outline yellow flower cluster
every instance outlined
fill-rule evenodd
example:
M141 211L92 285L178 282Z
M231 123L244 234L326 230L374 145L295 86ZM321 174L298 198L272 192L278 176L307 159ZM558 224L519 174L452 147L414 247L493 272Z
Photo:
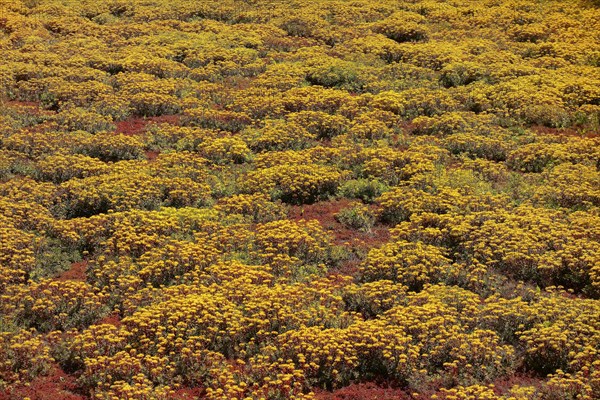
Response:
M434 162L446 156L446 151L438 147L430 146L426 146L422 148L415 147L415 149L410 151L399 151L390 147L365 149L363 154L364 160L364 176L372 178L378 178L391 185L397 185L402 181L420 178L424 174L432 171L436 168Z
M111 210L122 211L135 208L144 209L155 209L162 204L167 205L180 206L200 205L209 199L211 189L208 184L196 181L189 177L167 176L171 171L164 169L165 177L155 176L141 168L144 164L122 164L123 170L107 174L83 178L74 178L60 185L57 191L58 200L63 213L68 217L87 216Z
M557 166L548 173L548 183L537 190L534 196L544 202L562 207L581 209L585 209L593 206L600 207L600 172L592 166L565 163Z
M115 134L103 132L88 137L80 142L75 149L76 152L106 161L113 161L137 159L142 158L144 153L143 151L144 145L142 141L137 137L129 136L122 134Z
M25 398L48 373L66 373L68 380L46 379L59 389L94 399L148 399L274 400L340 397L372 398L369 384L387 383L401 398L522 400L563 399L597 400L600 389L600 139L600 10L596 1L463 0L271 1L202 0L108 1L0 0L0 397Z
M238 132L251 123L252 119L245 113L225 110L218 110L202 108L193 108L185 111L185 117L189 120L189 124L203 128L211 129L226 130L224 131Z
M226 163L230 162L237 163L243 163L249 161L250 155L250 150L244 141L238 138L230 137L226 137L222 138L218 138L208 141L206 141L198 146L198 151L206 157L216 163Z
M571 138L550 142L541 140L530 144L526 144L512 151L507 160L507 165L512 169L524 172L540 172L550 165L566 162L577 163L592 163L598 159L596 140L587 140L576 138Z
M407 287L401 284L395 283L390 280L381 279L376 281L350 285L344 288L344 299L349 309L362 312L367 317L372 317L381 314L404 300L406 295Z
M401 11L393 14L387 18L373 25L373 28L375 32L383 34L387 37L397 42L405 42L426 40L428 36L427 28L424 24L426 18L414 12L408 11Z
M59 329L62 330L85 327L100 319L107 312L106 301L106 296L100 293L93 287L85 282L71 281L60 282L51 280L44 280L26 287L11 287L4 296L13 302L3 305L5 316L10 316L20 324L45 332Z
M109 166L105 163L95 158L79 154L71 155L61 154L51 155L39 161L37 165L42 179L58 183L64 182L74 178L83 178L98 175L109 172Z
M256 254L260 261L271 266L277 274L290 274L292 269L309 264L318 265L326 260L330 240L329 236L322 228L317 220L303 221L297 223L287 220L280 220L259 225L256 229Z
M243 132L242 136L250 148L256 152L271 151L290 149L296 150L304 148L309 144L310 140L315 138L315 135L309 133L303 126L293 122L274 121L265 121L265 127L261 129L249 129Z
M381 195L377 200L379 218L387 222L396 223L407 220L412 214L430 212L443 214L459 206L462 199L461 194L456 190L448 188L444 188L435 193L431 193L421 190L401 186L393 189Z
M32 158L39 158L59 152L68 152L91 135L82 131L70 132L65 132L50 130L48 126L48 130L38 131L21 130L2 141L4 146L7 149L15 151Z
M4 390L14 385L23 385L28 383L36 376L47 373L51 368L54 361L50 354L50 349L46 343L36 333L34 329L28 330L23 329L13 332L0 332L0 377L0 389Z
M348 129L350 122L348 119L341 115L330 114L320 111L301 111L299 112L287 114L287 119L291 122L303 127L310 133L314 135L319 139L330 139L335 136L345 133Z
M469 260L473 267L481 263L514 278L534 282L543 287L560 285L575 290L593 293L597 292L597 245L599 237L593 226L599 218L582 212L570 214L527 206L513 208L497 207L496 202L503 199L491 199L495 207L490 210L483 210L464 215L457 211L438 210L441 215L426 211L411 217L411 221L400 223L393 231L393 236L399 240L422 241L427 244L441 246L454 252L452 258L456 260ZM469 207L468 202L461 207Z
M515 385L510 388L509 393L502 395L498 395L494 385L492 384L486 386L482 385L459 386L451 389L441 389L440 393L432 395L432 399L443 400L476 399L485 400L525 400L538 399L539 394L534 386L525 386Z
M195 151L202 142L219 137L219 132L213 130L197 128L177 126L169 124L152 124L147 127L145 134L148 138L149 145L153 148L164 151L170 149L175 149L181 151Z
M315 164L284 164L271 167L259 169L249 172L241 183L247 192L260 192L268 194L274 199L280 199L287 203L308 203L323 199L335 193L338 185L346 174L336 168Z
M72 108L67 108L56 114L55 118L56 122L60 127L71 131L84 130L91 133L95 133L109 130L113 128L112 121L112 117L102 115L93 111L90 111L80 107L76 107Z
M3 218L3 225L0 229L0 293L4 291L8 285L12 284L25 282L27 279L27 274L32 270L35 263L36 247L34 235L15 228L7 219Z
M444 256L444 249L434 246L417 242L398 241L398 242L389 243L378 249L374 249L370 251L360 271L362 279L366 281L389 280L406 286L412 290L419 290L424 284L442 281L449 272L451 260Z
M287 214L285 207L279 202L275 202L271 201L268 195L261 193L253 194L240 194L220 199L218 203L214 206L214 209L226 215L233 214L239 214L250 217L253 222L268 222L285 218Z

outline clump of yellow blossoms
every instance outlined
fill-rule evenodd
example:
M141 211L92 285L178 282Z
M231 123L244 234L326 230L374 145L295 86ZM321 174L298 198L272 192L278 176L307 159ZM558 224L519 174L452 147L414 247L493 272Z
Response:
M388 396L402 398L520 400L598 400L600 391L600 47L600 11L597 0L565 1L488 0L250 1L112 0L108 2L42 0L0 0L0 397L25 398L39 387L57 389L42 396L142 400L205 398L211 400L274 400Z

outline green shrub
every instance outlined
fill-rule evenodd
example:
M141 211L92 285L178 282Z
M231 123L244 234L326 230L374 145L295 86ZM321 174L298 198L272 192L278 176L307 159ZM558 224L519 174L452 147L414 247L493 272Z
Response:
M342 197L359 199L366 203L371 203L383 193L390 188L384 183L377 179L370 179L362 178L360 179L356 179L350 180L342 184L339 189L339 193Z
M144 158L144 142L137 137L122 134L100 133L85 139L80 145L75 148L75 152L81 154L99 159L106 162L113 161L141 159Z
M356 92L362 91L364 87L365 83L361 77L358 69L353 63L349 62L335 60L329 63L315 66L310 68L306 78L308 82L314 85L319 85L330 88L338 88Z
M56 122L62 127L68 130L73 131L82 130L91 133L113 130L114 128L112 118L100 114L80 107L76 107L74 108L68 108L59 112L55 117Z
M422 16L413 12L402 11L396 13L384 20L375 24L372 29L377 33L383 34L390 39L400 43L405 42L426 41L429 35L429 30L423 23L426 19Z
M370 232L375 222L375 217L368 207L359 202L351 203L351 206L343 209L335 215L337 221L350 228L366 232Z

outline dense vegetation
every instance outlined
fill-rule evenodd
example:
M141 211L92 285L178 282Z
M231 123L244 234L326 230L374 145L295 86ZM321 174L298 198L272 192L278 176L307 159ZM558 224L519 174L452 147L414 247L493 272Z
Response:
M394 389L398 399L600 399L600 10L591 1L281 0L0 0L0 398L5 399L327 399L328 393L363 381Z

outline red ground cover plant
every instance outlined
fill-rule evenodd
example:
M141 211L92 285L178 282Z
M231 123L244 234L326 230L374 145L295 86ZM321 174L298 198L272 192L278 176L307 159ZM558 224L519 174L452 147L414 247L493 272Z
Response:
M5 400L15 400L28 398L32 400L54 400L58 399L65 400L86 400L90 397L78 393L79 388L74 377L64 372L58 365L54 365L50 372L44 376L40 376L35 378L25 386L17 386L8 391L0 392L0 399Z
M86 275L87 261L81 261L79 262L75 262L71 264L71 268L65 272L61 273L61 275L57 277L57 280L62 281L68 280L85 281L86 279Z
M357 383L341 389L336 390L332 392L318 391L315 394L315 398L319 400L365 400L369 399L390 400L402 400L411 399L411 396L401 389L394 389L382 387L374 383Z

